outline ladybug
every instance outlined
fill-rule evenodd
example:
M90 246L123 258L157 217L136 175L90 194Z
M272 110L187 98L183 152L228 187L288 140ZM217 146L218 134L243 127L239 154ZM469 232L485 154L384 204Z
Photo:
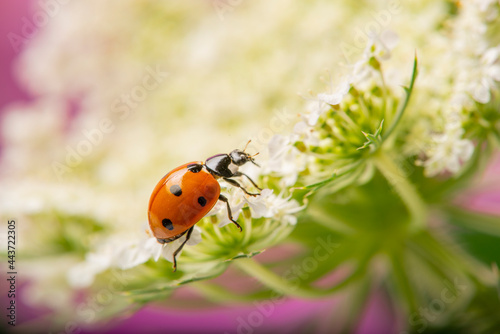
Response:
M250 142L249 141L243 150L236 149L228 154L218 154L208 158L205 162L199 161L192 162L179 166L168 173L158 182L151 195L148 208L148 217L150 229L159 243L163 244L175 241L186 234L186 238L173 254L173 272L177 268L176 257L190 237L195 224L203 218L214 206L220 200L226 203L229 219L242 231L241 226L233 219L228 199L220 193L220 186L217 180L222 179L232 185L241 189L248 195L256 196L261 193L250 193L233 178L245 176L258 190L262 190L249 176L242 172L238 171L238 167L250 162L260 167L253 159L256 154L252 156L244 152Z

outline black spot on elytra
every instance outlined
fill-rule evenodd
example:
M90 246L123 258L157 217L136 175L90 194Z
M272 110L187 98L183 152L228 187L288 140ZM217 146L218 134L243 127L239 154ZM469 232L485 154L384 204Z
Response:
M207 201L203 196L202 196L198 198L198 202L203 208L206 205Z
M178 185L174 185L170 187L170 191L173 195L178 196L182 195L182 190L180 186Z
M169 230L173 230L174 229L172 221L169 219L163 219L162 221L162 225Z

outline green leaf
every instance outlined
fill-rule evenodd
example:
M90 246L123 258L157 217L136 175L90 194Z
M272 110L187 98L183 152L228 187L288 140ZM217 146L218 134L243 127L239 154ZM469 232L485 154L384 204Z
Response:
M476 258L488 266L494 263L500 266L500 217L477 212L469 211L461 208L453 207L449 207L445 209L448 216L448 222L461 228L453 232L463 246Z
M306 198L321 188L335 181L340 182L347 179L351 181L353 173L361 164L362 166L363 161L359 161L349 166L350 168L340 173L334 172L331 177L319 182L305 186L294 188L297 189L313 189L309 193L305 195Z
M237 259L246 258L251 258L265 251L266 250L262 250L260 251L256 251L246 254L239 254L235 256L232 258L225 260L225 262L229 262Z
M375 147L375 149L379 147L382 142L382 138L380 134L383 126L384 121L383 118L378 128L374 134L364 133L366 132L361 131L368 141L364 143L363 147L358 147L357 150L360 150L366 148L371 145L373 144Z
M472 211L461 208L454 206L448 206L443 208L447 211L445 211L448 215L449 221L450 223L460 227L480 233L500 238L500 217L498 216Z

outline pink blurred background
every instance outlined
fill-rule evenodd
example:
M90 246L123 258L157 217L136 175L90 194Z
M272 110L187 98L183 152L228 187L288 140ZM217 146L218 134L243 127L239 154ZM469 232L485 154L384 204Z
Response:
M101 329L86 329L82 333L133 333L142 332L146 333L163 332L186 333L249 333L311 332L310 325L315 322L315 332L326 333L331 332L333 308L341 306L341 298L310 301L290 299L275 307L271 315L262 317L262 324L254 327L246 326L257 309L254 305L238 305L229 307L219 306L206 310L182 310L166 309L156 306L148 306L128 318L116 321ZM7 38L9 33L21 34L22 18L30 15L35 2L27 1L2 1L0 5L0 34L3 38L0 43L1 56L0 69L0 118L5 106L15 101L30 101L30 94L17 84L13 70L13 64L18 54ZM395 333L406 324L396 322L397 317L387 298L382 292L378 292L370 299L356 333L383 334ZM477 189L459 198L460 203L474 209L486 212L500 214L500 193L499 189L500 179L500 159L497 158L495 163L491 165L483 179L477 182ZM17 314L17 323L22 324L32 321L47 314L47 310L35 310L22 303L22 298L17 298L18 303ZM192 298L191 292L184 288L177 292L182 297ZM30 283L21 281L21 295L24 286ZM42 332L49 332L49 328L44 328ZM6 301L2 288L2 298ZM6 326L4 319L1 327Z

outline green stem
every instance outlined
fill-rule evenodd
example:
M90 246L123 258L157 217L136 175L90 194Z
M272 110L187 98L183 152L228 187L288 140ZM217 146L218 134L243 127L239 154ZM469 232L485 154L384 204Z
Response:
M418 306L417 299L405 266L405 260L401 249L401 252L394 252L394 254L390 255L390 259L392 266L392 274L397 285L399 290L406 300L411 313L417 312Z
M364 267L360 268L341 282L334 286L326 289L317 288L303 284L298 275L295 280L288 280L276 274L250 257L245 259L239 259L233 262L239 269L252 276L269 288L285 295L303 298L321 298L334 293L341 289L359 277L362 277L364 271Z
M373 285L371 281L373 277L366 275L365 277L351 287L346 291L342 293L340 304L343 306L333 308L327 311L329 314L327 323L330 328L335 328L335 333L344 334L355 333L360 321L364 316L364 310L369 300L369 296Z
M498 215L493 215L469 210L450 204L442 205L442 209L448 214L448 220L449 224L458 226L470 230L500 238L500 226L499 222L500 220Z
M228 240L224 234L222 233L221 233L220 229L222 229L218 226L214 226L213 229L217 237L225 243L229 242L228 241Z
M489 142L495 145L493 145L491 146L496 147L500 146L500 134L495 130L497 129L493 128L488 136Z
M244 212L240 213L243 217L244 222L244 226L245 230L244 231L244 235L242 243L243 245L247 245L251 237L252 233L252 224L251 219L250 219L246 217Z
M227 290L217 285L199 281L191 284L190 286L196 288L197 292L201 294L209 300L221 303L250 302L255 299L250 296L241 296Z
M380 76L382 84L381 86L382 90L383 106L383 111L384 119L387 118L387 114L388 112L387 107L388 91L385 79L383 73L381 69L379 69L378 72Z
M462 273L477 282L484 283L488 281L488 272L490 272L490 267L486 265L466 252L465 250L458 248L454 248L454 240L445 236L440 236L439 240L426 230L425 232L415 236L416 245L408 244L415 253L422 258L442 270L444 274L453 272L458 273Z
M426 224L426 204L421 198L414 186L409 182L404 172L398 168L398 167L381 149L373 156L372 160L377 168L394 188L405 204L410 214L411 220L410 228L414 231L423 228Z
M417 67L417 58L415 54L415 56L413 68L412 75L409 87L404 87L406 95L404 101L399 107L397 111L394 119L393 119L389 128L384 135L384 140L387 140L395 129L399 122L409 102L417 75L418 72Z
M308 215L311 219L313 221L320 225L321 225L336 233L343 235L352 235L355 233L355 229L349 226L343 221L339 219L328 213L317 204L314 201L309 204L308 209Z

